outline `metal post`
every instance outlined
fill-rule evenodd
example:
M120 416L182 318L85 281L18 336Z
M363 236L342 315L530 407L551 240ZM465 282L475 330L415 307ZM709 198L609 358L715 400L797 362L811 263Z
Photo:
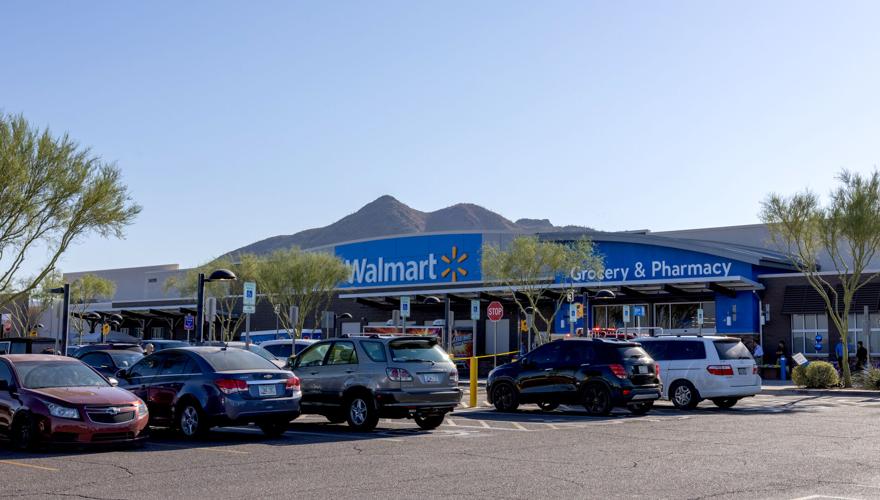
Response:
M450 311L448 316L449 320L449 324L446 326L448 334L448 347L447 352L452 352L452 346L453 348L452 340L454 328L454 312ZM472 339L472 345L474 345L476 338L476 332L474 332Z
M469 399L470 407L477 407L477 397L478 383L477 385L478 377L478 359L474 356L470 358L470 394Z
M275 339L277 340L279 337L279 317L280 307L279 305L275 305L273 309L276 317L276 326Z
M198 338L199 342L204 342L204 332L203 328L204 318L204 289L205 277L204 273L198 273L197 296L197 306L196 329L196 338Z
M61 332L62 336L61 345L61 355L66 356L67 355L69 320L70 287L69 282L63 285L64 290L63 295L63 300L61 324Z
M497 350L498 352L497 343L497 327L498 321L493 321L493 368L497 368Z
M443 344L447 347L447 352L452 352L451 349L452 342L451 339L452 334L451 323L451 302L447 293L444 297L444 332L445 338L440 340L443 340Z
M246 317L245 323L246 333L245 340L246 348L250 346L250 324L251 314L247 312Z
M871 350L870 345L870 328L871 330L870 321L869 306L865 305L863 311L864 315L863 334L864 339L863 341L868 354L866 366L863 368L867 369L871 366L870 361L870 354Z

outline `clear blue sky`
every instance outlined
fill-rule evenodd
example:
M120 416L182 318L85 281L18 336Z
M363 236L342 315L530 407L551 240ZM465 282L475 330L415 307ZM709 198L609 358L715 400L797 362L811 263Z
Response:
M880 159L880 39L877 35L879 2L404 2L19 2L1 3L0 109L72 136L108 160L117 162L143 212L124 241L90 240L73 248L60 267L68 271L177 262L189 266L261 238L327 225L386 192L420 210L433 210L459 202L475 202L510 218L535 217L611 230L646 228L657 230L755 223L760 201L768 191L791 192L807 186L826 193L840 167L869 172Z

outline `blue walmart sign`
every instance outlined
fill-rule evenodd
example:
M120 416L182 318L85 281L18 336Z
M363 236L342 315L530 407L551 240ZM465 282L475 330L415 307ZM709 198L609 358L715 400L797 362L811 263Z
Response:
M415 236L361 242L335 246L335 254L344 261L351 271L349 278L340 288L351 288L440 283L477 282L481 280L481 258L482 234L451 234Z

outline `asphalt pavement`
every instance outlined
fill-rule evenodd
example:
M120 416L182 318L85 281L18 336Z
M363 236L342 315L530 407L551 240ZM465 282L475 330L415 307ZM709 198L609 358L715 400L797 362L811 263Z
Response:
M157 431L142 450L13 452L0 450L1 496L29 498L167 499L172 498L526 498L769 498L792 499L821 498L880 499L880 431L877 426L880 398L763 395L740 402L733 410L721 410L706 402L693 412L679 411L661 401L650 414L638 417L617 409L609 418L590 417L575 407L546 413L529 404L514 414L500 414L486 407L456 411L437 431L422 431L410 421L382 420L374 433L356 433L315 416L303 416L279 439L268 439L252 426L213 431L204 441L185 443L167 431Z

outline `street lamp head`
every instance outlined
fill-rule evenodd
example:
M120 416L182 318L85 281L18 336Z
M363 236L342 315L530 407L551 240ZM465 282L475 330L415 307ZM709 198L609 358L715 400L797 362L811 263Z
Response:
M218 269L213 271L210 275L205 281L223 281L236 280L237 278L235 274L231 270L225 269Z
M439 297L433 296L426 296L423 302L425 304L438 304L442 303L442 301Z
M592 298L598 300L610 300L616 298L616 294L611 290L607 289L603 289L597 291Z
M40 323L39 322L36 326L37 329L43 329L45 327L44 324Z
M64 287L56 287L58 288L53 288L49 290L50 293L57 294L63 294L64 292Z
M349 313L341 313L343 314L336 315L336 319L351 319L354 317Z

